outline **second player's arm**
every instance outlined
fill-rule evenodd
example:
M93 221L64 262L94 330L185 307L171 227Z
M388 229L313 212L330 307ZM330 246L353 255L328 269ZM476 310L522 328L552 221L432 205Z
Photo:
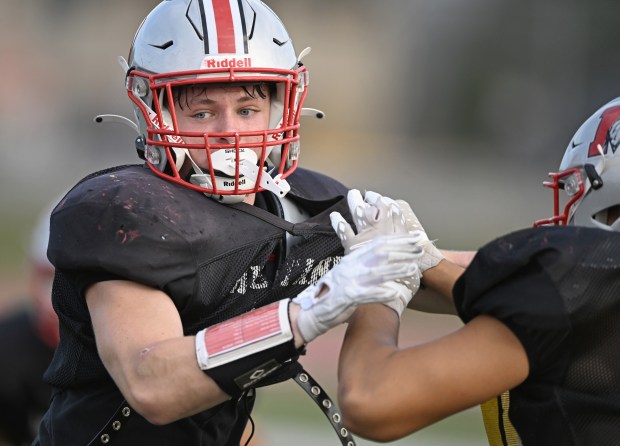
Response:
M457 331L430 342L401 350L398 346L399 319L395 313L383 305L368 305L359 307L349 322L339 360L339 400L344 423L352 432L375 441L391 441L411 433L453 414L487 400L521 383L528 375L528 361L525 351L517 338L503 323L489 316L479 316ZM444 260L436 267L425 271L424 278L427 286L442 293L449 292L460 274L460 268Z
M429 313L448 314L457 315L456 310L452 301L451 290L445 290L441 293L427 285L426 280L423 280L424 287L421 288L410 302L408 308ZM455 265L462 268L466 268L472 260L477 251L466 251L440 250L446 259ZM442 267L445 267L445 262Z

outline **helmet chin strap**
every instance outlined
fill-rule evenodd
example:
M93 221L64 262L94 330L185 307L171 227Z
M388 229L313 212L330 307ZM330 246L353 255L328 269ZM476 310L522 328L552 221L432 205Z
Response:
M211 153L211 161L214 172L215 184L218 190L233 191L236 185L236 165L237 151L233 149L222 149ZM239 185L246 189L254 188L259 174L258 157L254 151L244 148L239 148ZM283 197L290 191L290 186L286 180L282 179L280 174L273 177L264 169L260 181L259 186L274 193L279 197ZM214 185L210 174L206 173L195 163L188 150L184 150L193 167L196 173L191 175L190 182L204 188L214 189ZM241 202L250 194L230 195L211 193L204 194L225 204L232 204ZM217 175L218 171L227 176Z

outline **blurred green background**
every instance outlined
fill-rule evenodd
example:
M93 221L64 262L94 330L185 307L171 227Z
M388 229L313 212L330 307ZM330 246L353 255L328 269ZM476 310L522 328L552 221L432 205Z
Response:
M273 0L268 3L285 22L298 52L310 45L313 52L304 60L311 73L311 88L306 105L324 110L327 116L323 121L303 121L301 165L325 172L356 188L373 190L409 201L440 248L474 249L501 234L527 226L552 212L551 194L540 185L549 171L556 170L569 139L586 116L619 93L620 41L620 3L615 0L469 0L389 0L381 1ZM123 89L123 73L115 59L127 55L131 40L144 15L158 2L136 0L3 0L0 18L0 274L0 312L20 303L24 288L24 264L31 231L37 211L88 173L117 164L137 162L131 130L114 124L96 125L92 119L97 113L131 114L131 107ZM258 412L271 445L289 443L273 436L291 426L296 443L321 444L313 435L332 434L318 409L302 407L311 402L292 382L264 392L272 396L261 399ZM482 429L475 409L405 440L401 444L482 444ZM419 342L459 326L453 318L412 314L405 320L404 343ZM339 338L337 331L309 351L307 363L325 373L325 381L333 387ZM330 357L328 362L312 364L315 357Z

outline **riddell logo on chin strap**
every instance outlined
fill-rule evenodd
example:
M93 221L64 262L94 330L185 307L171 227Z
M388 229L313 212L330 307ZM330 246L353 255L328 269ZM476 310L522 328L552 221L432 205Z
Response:
M229 68L250 68L252 65L252 61L250 57L245 57L241 58L235 57L225 58L220 59L210 58L205 58L202 63L202 69Z

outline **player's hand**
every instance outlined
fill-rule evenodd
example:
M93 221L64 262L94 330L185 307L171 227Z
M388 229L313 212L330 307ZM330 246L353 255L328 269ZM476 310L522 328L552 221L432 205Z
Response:
M412 233L416 231L422 231L421 245L424 249L424 256L419 259L419 268L422 273L429 268L436 266L444 257L429 239L419 220L408 203L403 200L394 200L371 191L367 191L363 200L359 191L354 189L349 191L347 198L350 212L357 230L357 234L339 212L335 212L330 215L332 226L340 239L346 254L379 236L393 234Z
M340 213L334 211L330 216L331 224L339 237L347 255L354 250L382 235L403 234L407 232L405 219L398 204L393 200L370 191L366 192L364 199L358 189L353 189L348 192L347 202L357 233L353 229Z
M411 207L406 201L402 200L394 200L400 208L405 220L405 224L409 233L417 231L422 232L422 237L419 246L423 247L424 253L417 262L421 273L437 265L440 261L444 259L444 255L440 251L428 237L425 231Z
M430 241L408 203L402 200L397 201L368 190L363 198L358 190L353 189L349 191L347 199L351 215L357 229L356 234L347 221L337 212L330 214L332 226L339 237L345 250L345 254L352 252L370 241L384 235L408 233L412 234L417 233L420 245L423 249L423 256L417 259L419 268L413 275L398 280L397 282L406 286L414 296L419 289L421 272L437 264L443 257ZM394 300L386 304L395 310L400 316L404 308L401 301Z
M418 276L418 269L416 261L422 253L422 249L416 247L420 234L406 234L386 236L369 243L346 256L314 285L308 288L292 300L301 306L296 322L299 330L306 343L330 329L347 321L358 305L366 303L386 303L397 311L403 311L412 296L411 289L391 281L407 277Z

